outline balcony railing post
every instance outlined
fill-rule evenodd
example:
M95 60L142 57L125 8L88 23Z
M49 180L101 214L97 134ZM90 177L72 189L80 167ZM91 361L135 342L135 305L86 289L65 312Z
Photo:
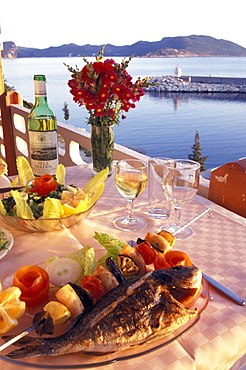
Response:
M14 104L23 105L22 97L17 92L13 91L9 91L3 93L0 97L1 116L2 122L2 126L3 136L0 140L1 145L4 145L5 149L5 156L4 160L8 163L8 175L14 175L17 173L16 166L16 148L14 135L13 130L13 117L11 113L11 105ZM3 154L2 152L2 156L4 156Z

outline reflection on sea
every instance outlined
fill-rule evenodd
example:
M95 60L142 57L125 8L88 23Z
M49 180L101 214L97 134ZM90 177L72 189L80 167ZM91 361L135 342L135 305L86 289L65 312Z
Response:
M133 148L141 148L141 151L152 157L163 156L173 158L187 158L192 152L196 131L199 132L202 156L209 156L206 162L207 169L213 168L246 156L245 146L246 138L245 122L246 112L246 94L242 93L184 93L146 92L145 96L137 104L137 108L127 113L127 118L120 125L115 127L115 141L120 144Z
M189 103L190 99L197 100L204 100L202 101L210 100L217 101L240 102L246 102L246 93L194 93L182 92L178 93L174 92L154 92L152 91L145 93L150 95L151 97L156 98L163 100L172 100L173 102L174 108L175 110L179 109L180 105L182 102Z

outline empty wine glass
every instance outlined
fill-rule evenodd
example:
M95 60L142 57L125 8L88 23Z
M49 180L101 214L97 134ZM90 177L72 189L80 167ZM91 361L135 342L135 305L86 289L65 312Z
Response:
M122 196L126 198L128 207L128 216L123 216L119 217L114 221L114 225L119 229L129 231L141 230L145 227L147 223L144 219L134 215L134 201L137 197L141 195L146 188L148 179L147 170L148 172L148 164L140 160L134 159L126 159L117 162L115 170L115 179L116 187L119 192Z
M175 220L174 224L166 224L160 229L167 230L172 233L177 232L176 236L175 234L176 239L186 239L190 237L193 233L192 229L188 227L183 230L179 232L178 231L182 226L180 223L182 207L190 202L195 196L198 190L199 185L200 169L200 163L191 160L181 159L173 159L165 162L165 170L163 176L163 180L162 185L165 195L170 201L174 207L175 211Z

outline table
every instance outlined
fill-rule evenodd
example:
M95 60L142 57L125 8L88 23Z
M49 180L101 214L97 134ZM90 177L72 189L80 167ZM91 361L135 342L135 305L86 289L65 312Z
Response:
M159 370L164 369L173 370L186 369L184 370L241 369L246 365L246 307L235 304L211 288L213 300L209 302L199 321L190 331L180 338L167 346L145 356L103 367L106 370L138 370L143 368L147 370ZM113 175L106 180L106 186L103 194L88 218L81 223L63 231L43 233L27 233L14 230L1 222L0 226L7 228L14 235L14 244L11 250L0 262L0 280L20 267L25 264L36 264L53 255L63 256L78 249L83 245L90 245L94 247L98 258L104 253L103 249L93 238L95 231L107 233L125 241L139 237L143 237L147 231L157 232L163 221L151 219L147 213L147 190L136 201L135 211L145 217L148 223L147 227L136 235L136 232L124 232L114 228L112 221L119 215L126 212L126 200L116 191ZM184 208L181 221L187 222L210 206L214 210L211 218L204 216L193 224L194 235L187 241L177 241L175 248L184 251L189 254L194 264L198 266L207 274L213 277L245 299L246 295L246 219L236 215L197 195L193 202ZM67 183L83 187L93 176L91 164L67 168ZM0 360L0 367L5 370L17 370L21 367Z

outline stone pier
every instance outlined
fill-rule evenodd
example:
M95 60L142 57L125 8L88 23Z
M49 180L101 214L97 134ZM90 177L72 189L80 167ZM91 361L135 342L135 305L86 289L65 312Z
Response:
M213 92L224 93L246 93L246 78L238 78L202 76L184 76L180 77L170 76L161 76L159 77L153 77L149 82L153 84L144 90L147 92L149 91L164 92L186 92L193 93L191 92L202 93L200 92L209 93Z

